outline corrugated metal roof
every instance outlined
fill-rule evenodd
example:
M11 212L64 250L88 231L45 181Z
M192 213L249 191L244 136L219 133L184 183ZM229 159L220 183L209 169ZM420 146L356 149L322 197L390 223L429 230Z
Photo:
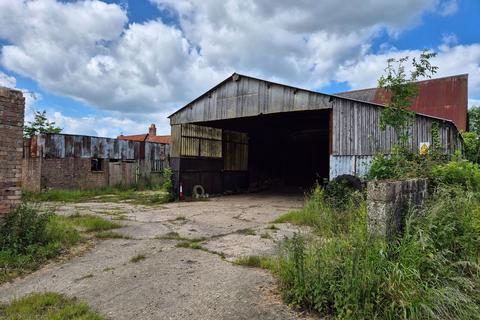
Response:
M411 108L412 111L429 116L445 119L452 121L459 130L467 131L468 93L468 74L458 75L428 80L418 82L419 88L419 93L412 103ZM377 88L368 88L359 90L337 93L337 96L378 104L385 104L390 98L384 91Z
M361 102L376 106L382 107L386 106L382 103L365 100L366 98L360 99L361 95L355 96L352 92L357 92L359 93L365 90L359 90L335 94L327 94L310 90L295 87L270 81L249 76L237 73L233 73L232 75L210 89L181 108L179 109L169 116L172 125L172 120L175 116L184 111L188 108L192 108L199 100L207 96L210 97L218 89L230 81L235 81L242 78L251 79L270 85L274 85L292 89L294 93L297 92L302 92L309 93L328 98L331 100L337 98L344 100ZM430 113L426 114L423 112L414 111L419 116L433 118L444 121L454 122L452 117L447 118ZM465 94L465 99L468 99L466 92ZM467 75L461 75L457 77L463 76L467 77ZM365 89L368 90L376 90L375 88L373 89Z

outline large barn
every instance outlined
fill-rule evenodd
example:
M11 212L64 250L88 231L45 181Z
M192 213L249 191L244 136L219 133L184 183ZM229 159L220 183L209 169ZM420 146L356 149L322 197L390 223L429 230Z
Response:
M359 176L365 174L374 155L378 153L388 154L396 140L396 134L392 128L380 130L379 121L382 105L339 96L314 92L235 73L170 116L172 140L171 151L171 163L177 188L181 185L185 194L191 194L193 186L202 185L207 193L214 194L244 190L258 190L270 187L285 186L311 187L316 181L323 182L342 174L351 174ZM446 153L452 153L461 147L461 138L455 124L450 120L416 113L411 130L410 148L415 151L422 142L432 143L432 125L438 122L440 141Z

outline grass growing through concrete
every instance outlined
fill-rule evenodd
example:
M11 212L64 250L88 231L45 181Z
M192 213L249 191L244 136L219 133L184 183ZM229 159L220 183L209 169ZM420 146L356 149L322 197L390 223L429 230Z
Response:
M177 243L175 247L180 248L186 248L190 249L199 250L220 256L223 260L225 257L224 253L210 250L199 243L200 242L205 240L205 238L195 238L193 239L187 239L183 241Z
M88 190L71 190L53 189L38 193L24 192L23 197L25 201L36 202L48 201L63 202L70 202L74 203L87 201L104 202L128 202L133 204L146 205L155 205L169 202L171 199L170 195L162 189L142 190L135 188L117 188L107 187L109 188L104 188Z
M91 215L84 215L76 214L74 215L65 217L63 216L58 216L57 219L64 219L67 223L69 222L76 227L80 228L82 231L89 232L96 232L109 230L122 227L122 225L112 221L104 219L100 217Z
M260 238L265 239L270 239L271 241L272 237L268 232L266 232L262 234L261 233Z
M237 265L257 268L268 269L272 270L274 261L272 257L265 256L261 256L253 255L255 256L251 256L241 257L235 260L233 263Z
M86 303L55 293L43 293L41 294L31 294L5 305L0 305L0 319L5 320L33 319L44 320L106 320L106 318L90 309Z
M155 239L162 240L170 240L183 241L187 241L188 239L179 235L179 233L175 232L170 232L164 235L159 235L155 237Z
M132 263L137 263L146 259L146 256L143 254L138 254L134 256L130 259L131 264Z
M237 233L244 235L256 235L256 234L255 230L249 228L245 228L245 229L238 230Z
M129 236L123 235L119 233L110 231L100 231L102 232L97 232L95 235L96 238L103 239L134 239L130 237Z

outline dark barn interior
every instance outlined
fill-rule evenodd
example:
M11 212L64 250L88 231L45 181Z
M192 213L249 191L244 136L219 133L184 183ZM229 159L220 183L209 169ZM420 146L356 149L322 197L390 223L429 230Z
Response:
M316 110L314 111L301 111L280 113L199 123L201 125L245 133L248 135L248 171L238 172L232 172L224 171L223 178L223 192L244 190L248 188L250 191L272 189L302 190L312 187L316 181L321 182L329 175L330 124L331 110ZM224 146L224 158L229 156Z

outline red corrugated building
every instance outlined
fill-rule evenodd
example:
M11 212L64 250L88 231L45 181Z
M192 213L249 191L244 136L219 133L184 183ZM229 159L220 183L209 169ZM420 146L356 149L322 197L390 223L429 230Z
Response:
M458 75L428 80L418 82L419 88L419 94L414 100L411 106L411 110L421 114L453 121L459 131L467 131L468 91L468 74ZM386 104L384 99L389 99L388 95L377 88L370 88L339 93L336 95L352 99L379 104Z

